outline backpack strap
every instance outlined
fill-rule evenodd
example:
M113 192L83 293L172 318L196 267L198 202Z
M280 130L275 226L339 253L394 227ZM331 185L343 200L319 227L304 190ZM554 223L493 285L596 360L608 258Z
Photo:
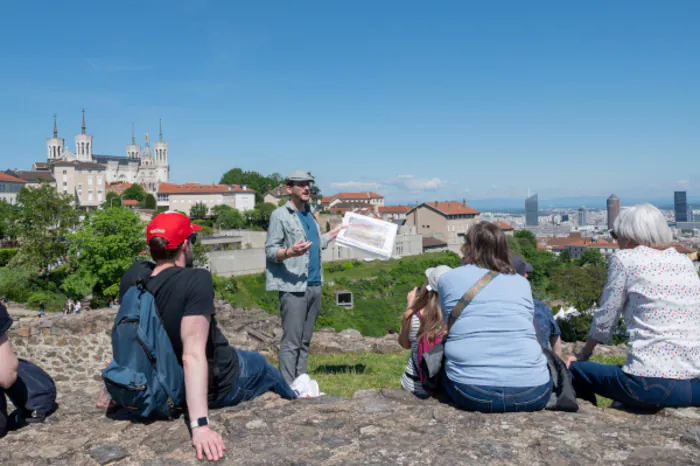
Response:
M490 271L484 275L468 290L454 307L448 320L448 332L464 310L482 289L486 287L500 272Z
M156 293L173 277L179 274L183 269L180 267L171 267L154 276L148 277L141 281L140 282L144 289L148 291L155 297Z

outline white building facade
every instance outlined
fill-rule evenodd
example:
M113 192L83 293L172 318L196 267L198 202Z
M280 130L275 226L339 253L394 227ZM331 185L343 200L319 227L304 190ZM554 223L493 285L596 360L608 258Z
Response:
M54 133L52 138L47 138L47 168L60 161L67 162L71 161L94 163L104 166L105 170L104 176L107 184L121 182L140 185L149 193L156 194L159 183L168 183L170 171L168 159L168 143L163 141L162 125L160 125L159 141L155 142L153 148L150 147L148 133L145 139L145 146L142 151L141 146L136 143L132 125L132 144L126 145L126 156L110 155L98 155L93 152L93 136L86 133L85 114L83 109L83 116L81 133L75 136L75 152L70 152L66 146L63 138L59 138L55 114L54 116ZM35 164L36 167L44 164Z

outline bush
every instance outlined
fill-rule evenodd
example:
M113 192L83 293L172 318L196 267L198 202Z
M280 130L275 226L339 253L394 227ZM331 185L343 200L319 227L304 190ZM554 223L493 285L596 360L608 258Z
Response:
M565 319L556 320L561 330L561 336L562 340L569 342L586 341L591 327L592 318L592 314L585 313L578 316L572 316Z
M20 250L17 248L9 248L5 249L0 249L0 267L6 266L10 261L17 253Z
M31 282L29 281L30 274L27 270L17 267L10 268L6 267L0 269L0 294L6 295L8 299L19 303L23 303L27 301L32 292Z
M38 310L40 302L43 302L45 307L45 312L61 312L64 304L67 299L66 296L60 293L51 292L46 290L40 290L42 291L37 291L31 294L27 300L26 304L28 308L34 309Z

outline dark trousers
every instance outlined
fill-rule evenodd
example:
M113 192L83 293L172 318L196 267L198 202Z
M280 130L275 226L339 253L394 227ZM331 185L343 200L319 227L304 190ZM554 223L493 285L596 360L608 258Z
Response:
M657 409L665 407L677 407L700 406L700 379L681 380L634 376L623 372L621 366L585 361L573 363L570 368L577 397L597 404L596 394L612 399L630 407L642 409Z
M231 391L222 401L217 404L216 408L230 406L234 406L242 402L253 399L271 390L285 399L295 399L297 395L281 375L279 371L265 360L264 356L258 353L245 351L237 349L240 370L238 379Z
M443 379L443 387L452 400L462 409L487 413L522 412L530 412L543 410L549 400L552 390L552 380L543 385L531 387L501 387L463 384L451 381L445 373Z
M321 286L308 286L305 292L280 292L280 311L283 330L283 335L280 343L279 360L280 371L287 382L292 383L298 376L307 373L307 361L315 323L320 313L322 297L321 292Z

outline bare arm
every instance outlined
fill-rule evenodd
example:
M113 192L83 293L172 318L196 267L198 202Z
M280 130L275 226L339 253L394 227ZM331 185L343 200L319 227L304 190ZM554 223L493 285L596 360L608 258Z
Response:
M18 361L12 350L11 344L6 334L2 334L0 337L0 387L7 389L13 385L17 377Z
M559 336L555 336L555 337L550 338L550 345L552 350L559 358L563 360L562 349L562 341L560 337Z
M411 349L411 345L409 339L409 334L411 330L413 310L409 308L403 313L401 323L401 328L399 333L398 342L401 347L405 349Z
M186 398L190 420L193 421L208 415L208 366L206 354L206 344L208 339L210 322L211 317L207 315L193 315L183 317L181 323L181 335L183 346L183 362ZM223 442L219 434L211 430L209 426L200 426L192 429L192 442L197 452L198 459L202 461L204 452L208 460L215 461L222 457L225 449Z

